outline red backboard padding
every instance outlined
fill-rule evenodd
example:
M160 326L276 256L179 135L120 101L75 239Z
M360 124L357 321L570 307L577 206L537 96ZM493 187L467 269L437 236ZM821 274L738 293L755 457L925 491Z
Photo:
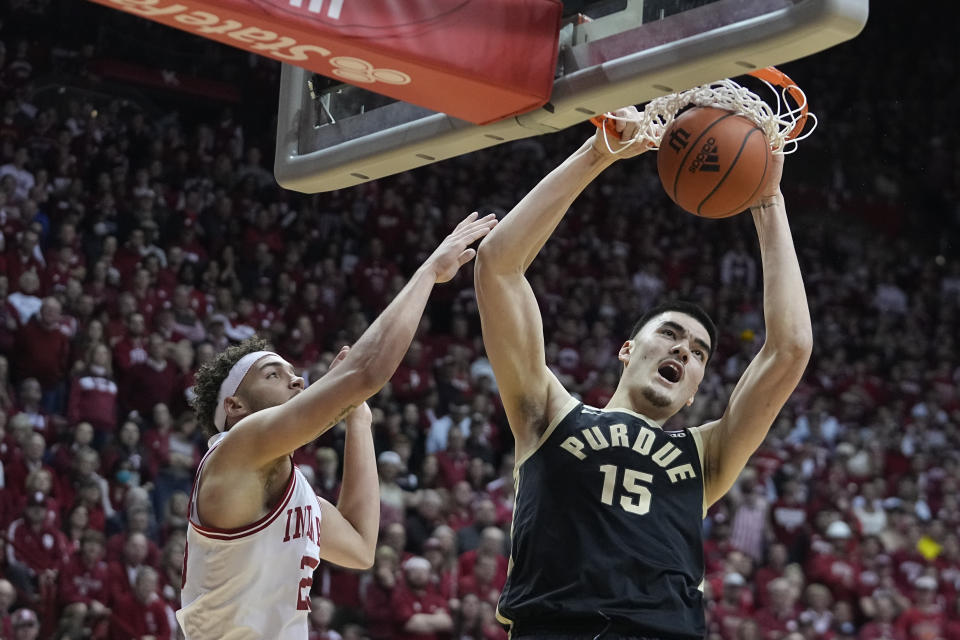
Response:
M304 68L376 92L481 125L534 109L548 101L554 77L562 6L560 0L92 0L101 4Z

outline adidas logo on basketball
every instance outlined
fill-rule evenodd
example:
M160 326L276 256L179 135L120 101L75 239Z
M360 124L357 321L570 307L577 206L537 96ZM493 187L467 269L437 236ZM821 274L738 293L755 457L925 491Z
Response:
M706 140L698 154L690 164L688 170L691 174L698 171L705 172L719 172L720 168L719 161L718 148L715 138L711 137Z

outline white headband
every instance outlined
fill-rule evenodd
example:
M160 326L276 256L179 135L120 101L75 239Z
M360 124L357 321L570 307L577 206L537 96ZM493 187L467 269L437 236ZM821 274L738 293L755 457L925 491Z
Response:
M233 366L220 387L214 417L214 425L218 431L223 432L225 428L226 415L223 405L226 398L234 395L242 382L245 376L254 363L265 356L279 354L269 351L257 351L244 356Z

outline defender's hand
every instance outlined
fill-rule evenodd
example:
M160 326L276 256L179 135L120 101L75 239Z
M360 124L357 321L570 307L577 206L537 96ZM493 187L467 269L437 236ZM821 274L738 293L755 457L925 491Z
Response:
M478 218L478 212L473 212L457 225L453 232L445 238L434 252L425 262L423 267L430 270L433 274L437 283L447 282L453 278L459 268L471 260L476 254L476 250L468 247L476 241L484 237L497 225L496 215L490 214L482 218Z

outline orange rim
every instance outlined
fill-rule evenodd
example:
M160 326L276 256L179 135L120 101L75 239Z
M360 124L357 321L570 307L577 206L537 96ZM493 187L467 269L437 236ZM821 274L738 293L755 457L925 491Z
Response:
M791 80L787 75L775 67L771 66L750 72L749 75L768 82L785 90L801 109L800 114L794 126L787 135L787 139L793 139L803 130L808 116L808 109L804 95L796 83Z
M598 129L602 126L606 128L607 133L615 136L619 135L616 130L615 121L609 118L605 114L601 116L596 116L590 119L590 122L594 124Z
M802 132L808 117L808 109L804 95L796 83L784 73L775 67L771 66L753 71L748 74L759 79L766 81L785 90L801 109L800 114L794 126L787 135L787 139L793 139ZM599 128L603 126L609 134L618 135L615 122L605 115L592 117L589 121Z

